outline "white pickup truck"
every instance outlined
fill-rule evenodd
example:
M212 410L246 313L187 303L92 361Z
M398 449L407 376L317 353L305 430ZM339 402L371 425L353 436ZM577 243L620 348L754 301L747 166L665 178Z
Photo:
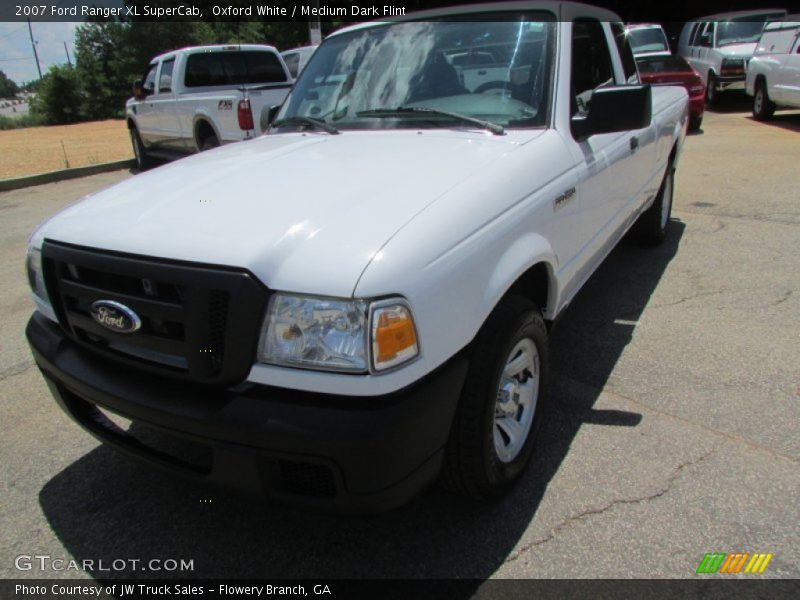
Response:
M758 120L770 119L777 107L800 108L800 15L792 15L785 20L772 22L767 24L758 43L753 57L748 66L746 78L746 92L753 97L753 117Z
M636 84L636 66L618 16L604 10L567 2L517 2L435 10L399 20L355 25L330 35L316 51L266 134L251 142L215 149L126 180L73 205L42 225L30 238L27 266L36 308L26 331L35 359L60 406L93 435L128 454L189 477L261 493L277 499L354 511L385 510L407 501L440 475L451 489L477 497L490 495L516 480L529 460L547 402L549 328L616 244L631 228L647 244L659 243L668 231L675 173L689 118L685 89ZM499 60L506 59L501 79L489 86L463 74L464 52L492 58L494 77L500 77ZM134 423L120 428L119 416Z
M212 148L224 144L253 138L261 132L253 115L260 115L264 107L282 104L293 81L283 60L275 48L269 45L218 45L189 47L164 53L152 60L143 78L134 84L134 96L126 102L126 117L137 165L141 169L148 167L150 157L171 158Z

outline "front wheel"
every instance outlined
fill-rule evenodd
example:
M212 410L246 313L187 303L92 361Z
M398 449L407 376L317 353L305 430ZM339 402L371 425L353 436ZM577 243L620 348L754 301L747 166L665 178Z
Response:
M752 111L754 119L761 121L769 119L774 113L776 107L774 103L770 101L766 85L764 81L759 81L756 86L753 103L753 107Z
M715 75L711 72L709 72L707 81L706 96L706 102L709 106L713 106L717 104L718 100L717 81Z
M454 492L478 498L484 498L498 492L519 477L531 456L536 435L541 422L549 369L549 355L546 326L536 305L521 297L509 296L500 303L484 325L476 339L471 356L469 369L447 445L442 475L443 484Z
M148 169L151 165L151 161L145 149L137 128L134 126L129 129L137 170L142 171Z
M699 115L691 115L689 121L689 131L697 131L701 128L703 120L703 114Z

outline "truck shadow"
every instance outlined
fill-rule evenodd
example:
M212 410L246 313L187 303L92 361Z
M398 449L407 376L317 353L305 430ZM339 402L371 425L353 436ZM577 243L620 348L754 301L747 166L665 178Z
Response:
M789 131L800 132L800 112L789 112L783 113L779 110L768 120L760 122L760 124L784 129ZM752 117L748 117L753 121Z
M641 414L592 408L631 337L635 326L672 257L676 254L685 226L674 220L666 242L656 249L647 249L625 240L613 252L586 285L553 333L552 407L542 426L533 461L520 482L504 496L482 503L459 498L433 487L410 505L387 514L363 517L342 517L262 504L158 474L101 445L49 480L39 493L40 505L50 525L72 558L94 560L93 577L298 578L466 578L478 585L504 564L530 525L548 485L564 459L576 434L584 423L629 427L640 423ZM98 560L108 569L117 558L193 560L191 572L141 571L141 567L122 571L102 571ZM468 586L455 595L470 596Z

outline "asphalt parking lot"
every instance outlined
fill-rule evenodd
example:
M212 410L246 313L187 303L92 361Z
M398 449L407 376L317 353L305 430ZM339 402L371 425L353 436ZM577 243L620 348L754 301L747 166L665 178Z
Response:
M0 194L0 491L0 578L109 576L98 572L17 571L13 561L17 555L43 554L65 559L192 558L197 577L320 578L383 577L397 578L586 577L691 578L706 552L767 552L775 555L762 577L800 577L800 361L797 354L800 337L800 112L779 113L771 124L756 123L737 105L707 114L703 132L689 137L678 169L672 227L664 246L647 250L623 241L588 283L553 334L553 409L545 421L532 466L510 494L490 503L473 503L434 489L403 509L371 517L340 517L260 504L161 476L99 445L58 410L32 361L22 331L32 308L23 269L25 241L36 223L83 195L132 175L124 171ZM109 574L156 577L177 573L124 572Z

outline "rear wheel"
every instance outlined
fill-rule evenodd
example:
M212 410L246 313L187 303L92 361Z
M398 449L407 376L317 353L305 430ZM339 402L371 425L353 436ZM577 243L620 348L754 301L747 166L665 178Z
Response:
M763 80L759 80L756 85L753 103L753 107L752 111L754 119L761 121L769 119L774 113L776 106L769 98L766 84Z
M443 484L452 491L477 498L487 497L501 490L520 476L531 456L536 435L541 422L549 367L549 358L546 328L540 312L534 304L522 297L509 296L500 303L482 328L476 339L470 361L470 366L447 445L442 477Z
M218 147L220 144L218 139L214 133L204 138L200 146L200 150L203 151L209 150Z
M696 131L700 129L702 125L703 119L703 114L699 115L694 115L690 116L689 125L689 131Z
M711 106L716 105L718 100L717 81L716 77L713 72L709 72L707 80L706 97L706 103Z
M671 161L668 166L657 196L652 206L639 217L634 229L636 236L642 244L652 246L658 245L665 239L672 208L674 183L674 168Z

